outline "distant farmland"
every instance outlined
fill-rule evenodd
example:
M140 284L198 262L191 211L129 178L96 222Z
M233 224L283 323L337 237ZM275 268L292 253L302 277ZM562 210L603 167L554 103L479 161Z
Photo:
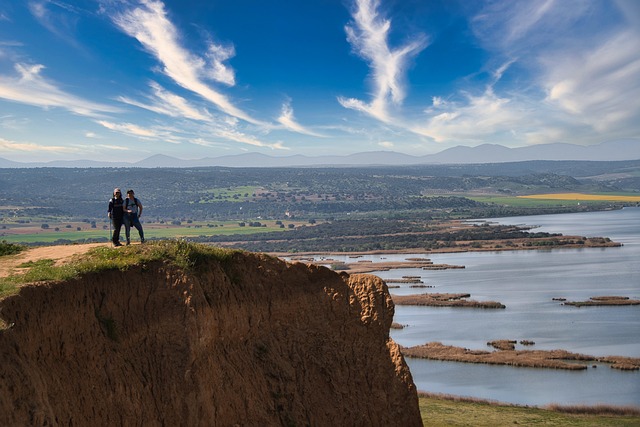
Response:
M594 194L572 193L554 193L550 194L537 194L522 196L516 196L519 198L545 200L565 200L588 201L604 201L627 202L640 202L640 196L635 196L611 194Z

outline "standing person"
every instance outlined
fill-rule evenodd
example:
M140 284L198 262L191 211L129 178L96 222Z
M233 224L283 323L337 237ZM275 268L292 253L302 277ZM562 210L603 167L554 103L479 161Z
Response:
M108 215L113 225L114 230L112 237L112 242L114 246L122 246L119 240L120 235L120 231L123 223L124 217L124 211L123 209L124 201L121 195L121 191L119 188L115 188L113 192L113 197L109 200L108 209Z
M134 197L134 191L130 188L127 192L127 198L124 203L124 212L127 216L124 223L127 242L125 244L130 245L130 230L131 226L135 227L138 231L140 237L141 243L145 242L144 234L142 226L139 220L142 214L143 206L139 200Z

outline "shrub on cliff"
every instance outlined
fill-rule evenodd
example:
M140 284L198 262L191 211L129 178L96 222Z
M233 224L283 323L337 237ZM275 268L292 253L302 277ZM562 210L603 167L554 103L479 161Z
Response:
M25 246L13 243L10 243L4 240L3 239L0 243L0 256L13 255L19 253L25 249Z

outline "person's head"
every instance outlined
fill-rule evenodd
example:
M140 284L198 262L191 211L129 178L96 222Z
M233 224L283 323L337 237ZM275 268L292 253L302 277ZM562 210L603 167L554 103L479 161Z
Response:
M133 198L134 196L134 191L131 189L130 188L127 192L127 196L130 198Z
M121 192L120 188L115 188L113 192L113 195L117 198L121 196Z

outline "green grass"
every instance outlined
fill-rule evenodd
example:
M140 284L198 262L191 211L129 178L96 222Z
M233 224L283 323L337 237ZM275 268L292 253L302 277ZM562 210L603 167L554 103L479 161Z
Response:
M201 199L199 203L210 203L223 200L226 201L230 201L245 202L247 198L251 198L261 188L253 186L237 186L239 187L209 189L203 192L211 196L206 198Z
M158 238L160 239L173 238L238 234L241 235L249 235L268 232L284 232L291 229L277 227L273 221L263 221L268 227L252 227L246 226L242 227L238 225L240 221L226 222L223 226L213 227L207 227L205 223L197 223L186 225L163 228L154 228L155 223L143 224L146 239ZM100 230L96 229L77 231L64 231L50 231L27 234L13 234L2 237L8 243L50 243L60 240L64 240L80 242L96 240L103 240L107 241L110 237L109 230ZM132 229L131 235L135 240L138 236L137 230ZM124 237L124 226L120 234L122 240Z
M23 265L29 270L21 274L16 274L0 279L0 298L16 293L21 284L46 281L61 281L71 279L87 273L111 270L119 270L123 271L135 265L139 265L154 261L167 260L184 269L195 270L208 260L213 259L223 262L230 259L232 255L239 251L223 249L207 245L191 243L179 240L151 242L144 245L135 245L118 248L106 247L97 247L90 250L84 255L68 263L58 266L54 266L50 259Z
M499 404L471 399L448 397L437 395L421 395L419 401L422 419L424 426L492 426L537 425L552 426L599 427L614 426L619 427L640 425L640 409L622 408L618 411L610 407L589 407L575 408L577 413L571 413L541 408Z
M465 196L468 198L477 202L490 203L515 207L529 208L542 207L564 206L582 204L602 204L602 201L585 201L563 200L535 199L530 199L520 198L513 196Z

